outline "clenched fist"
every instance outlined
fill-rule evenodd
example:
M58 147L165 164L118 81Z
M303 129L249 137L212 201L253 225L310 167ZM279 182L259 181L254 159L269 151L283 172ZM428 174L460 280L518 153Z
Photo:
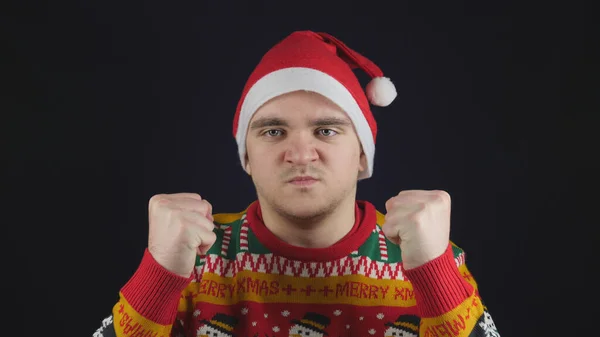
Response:
M444 253L449 244L450 224L451 198L447 192L436 190L431 191L423 190L407 190L401 192L396 196L389 199L385 205L387 211L382 229L387 238L393 242L400 245L402 258L405 269L411 269L422 265L438 257Z
M189 277L194 267L197 254L205 254L217 239L213 231L214 227L211 204L201 198L198 194L190 193L178 193L176 194L159 194L152 197L149 202L149 236L148 249L156 261L167 270L185 277Z

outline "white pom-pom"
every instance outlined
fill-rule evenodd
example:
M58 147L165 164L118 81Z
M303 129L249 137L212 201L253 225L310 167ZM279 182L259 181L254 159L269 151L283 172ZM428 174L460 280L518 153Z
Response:
M366 91L367 97L372 104L378 106L384 107L389 105L396 98L397 94L396 88L389 78L385 77L375 77L367 84Z

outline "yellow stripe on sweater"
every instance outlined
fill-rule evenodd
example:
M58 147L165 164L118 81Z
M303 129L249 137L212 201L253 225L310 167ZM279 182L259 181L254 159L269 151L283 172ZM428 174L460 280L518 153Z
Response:
M484 308L480 298L474 294L463 302L453 310L443 315L432 318L421 318L420 336L444 336L467 337L473 330L478 320L484 312Z
M171 334L172 326L170 325L161 325L145 318L135 311L121 294L120 300L117 303L113 308L113 323L117 337L126 336L148 336L167 337Z
M240 219L247 210L237 213L218 213L213 215L215 222L223 224L229 224L236 221Z
M350 275L322 278L302 278L298 277L241 271L234 278L221 276L207 272L203 274L201 281L191 283L184 292L184 296L192 299L193 304L200 302L222 305L234 304L241 301L254 301L264 303L301 303L324 304L350 304L362 306L383 306L407 307L416 305L412 284L407 281L373 279L358 275Z

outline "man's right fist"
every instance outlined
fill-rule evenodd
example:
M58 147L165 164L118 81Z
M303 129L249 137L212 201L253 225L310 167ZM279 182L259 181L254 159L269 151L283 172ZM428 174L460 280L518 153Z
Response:
M193 270L197 254L204 255L217 239L213 231L214 227L211 204L201 198L197 193L177 193L175 194L156 194L149 200L149 237L148 248L154 259L167 270L185 277L189 277Z

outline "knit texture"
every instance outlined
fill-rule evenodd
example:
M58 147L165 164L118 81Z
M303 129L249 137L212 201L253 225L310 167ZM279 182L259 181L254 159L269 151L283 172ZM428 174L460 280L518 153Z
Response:
M385 217L368 202L358 201L356 205L356 223L349 234L331 247L319 249L293 247L274 236L263 224L258 202L254 202L244 212L215 215L217 241L206 255L198 256L195 270L189 279L165 271L146 250L139 268L128 283L121 289L119 302L113 308L115 336L209 336L213 337L248 336L318 336L499 336L493 322L480 297L476 282L465 265L465 252L451 242L444 254L422 266L411 270L403 270L400 248L385 238L381 229Z

